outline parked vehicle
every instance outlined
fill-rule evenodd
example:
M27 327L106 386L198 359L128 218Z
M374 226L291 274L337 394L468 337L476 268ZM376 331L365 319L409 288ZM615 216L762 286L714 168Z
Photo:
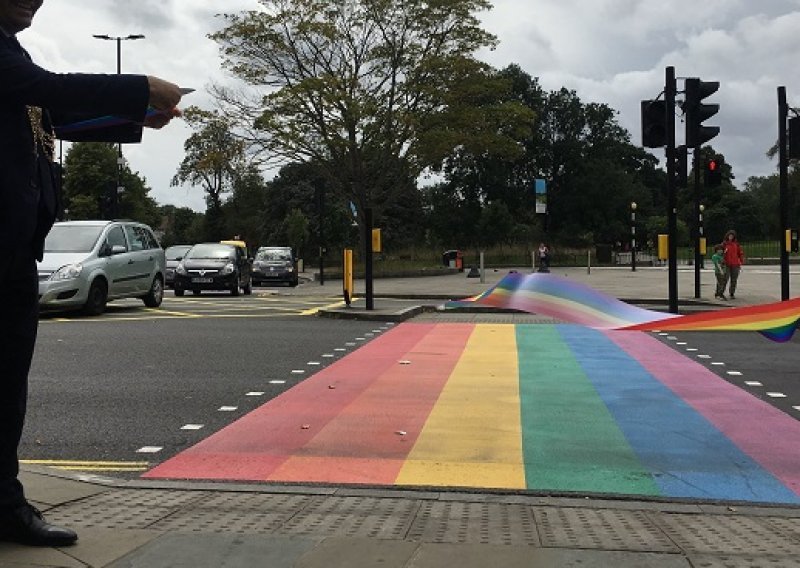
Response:
M56 223L46 238L43 259L38 265L39 283L39 305L46 309L80 308L88 315L100 315L105 309L107 302L116 299L138 297L149 307L159 307L163 299L165 255L151 229L147 225L131 221L69 221Z
M253 263L252 278L255 285L261 284L267 282L284 282L291 286L297 286L299 281L296 263L292 251L291 247L260 247L257 251Z
M190 290L197 295L203 290L229 290L233 296L239 295L241 289L246 294L252 294L251 273L251 264L242 248L234 245L219 243L202 243L194 245L184 256L183 260L176 266L173 286L176 296L183 296L186 290Z
M175 269L184 256L187 251L191 249L192 245L174 245L169 247L165 251L165 257L166 261L165 270L165 287L169 288L173 288Z

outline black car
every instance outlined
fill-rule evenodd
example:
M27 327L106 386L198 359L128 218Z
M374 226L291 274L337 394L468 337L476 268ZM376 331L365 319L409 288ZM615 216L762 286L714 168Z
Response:
M175 270L174 283L175 296L183 296L186 290L190 290L195 294L199 294L203 290L229 290L233 296L239 295L240 289L246 294L252 294L251 273L251 262L241 248L229 244L213 243L201 243L193 246L185 255Z
M291 247L260 247L257 252L253 264L253 269L252 278L255 285L267 282L284 282L291 286L298 286L298 274L296 264Z
M175 245L168 247L165 251L166 262L165 271L165 287L169 288L173 287L175 270L178 265L187 251L192 248L192 245Z

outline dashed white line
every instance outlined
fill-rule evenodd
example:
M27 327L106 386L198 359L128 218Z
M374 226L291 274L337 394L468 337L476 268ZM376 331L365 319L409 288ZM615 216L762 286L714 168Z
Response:
M339 352L345 352L348 351L344 348L335 348L334 351Z
M218 408L219 413L220 412L231 412L235 411L239 408L235 406L222 406Z
M136 450L136 453L156 453L160 452L163 448L164 447L154 446L145 446Z
M259 397L264 395L266 393L262 391L252 391L247 393L246 392L246 396L253 397Z
M181 430L198 430L202 429L204 425L200 424L187 424L183 426L182 425Z
M678 338L674 336L667 336L667 339L673 341L677 341Z
M685 346L689 344L686 342L677 342L676 345L681 346Z
M760 382L758 381L745 381L745 385L755 387L760 387L764 385Z
M358 345L354 342L346 342L345 345L350 347Z
M305 372L305 370L300 369L296 369L291 371L292 374L304 374Z
M284 384L287 382L284 380L273 380L269 381L269 384Z
M667 336L670 334L661 332L655 332L659 334L659 336Z
M326 354L323 354L322 357L325 358L331 358L335 357L335 355L330 353Z
M793 406L792 408L795 410L800 411L800 406Z
M703 359L710 359L711 357L710 355L700 354L698 354L697 357Z
M686 351L689 352L696 352L700 349L694 348L687 348Z
M313 366L319 366L322 364L318 361L310 361L306 363L308 364L306 365Z
M772 398L786 398L787 396L786 394L779 392L767 392L766 395Z
M356 337L355 340L358 341L364 341L367 339L364 337Z
M711 365L718 366L724 366L727 365L723 362L712 362Z
M731 376L742 376L742 373L738 371L727 371L727 374Z

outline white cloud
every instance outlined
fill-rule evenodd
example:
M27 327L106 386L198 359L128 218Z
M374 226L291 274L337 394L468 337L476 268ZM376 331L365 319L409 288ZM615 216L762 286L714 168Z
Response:
M721 82L721 90L711 98L722 106L712 123L723 129L712 145L724 154L741 183L750 175L766 175L775 171L775 164L763 155L777 137L777 86L786 85L790 104L800 107L800 78L794 69L800 46L800 0L672 0L495 0L493 10L481 15L487 29L499 37L499 47L480 56L497 68L515 63L542 82L545 89L573 88L584 101L604 102L618 110L621 124L631 132L634 144L639 142L639 100L655 97L663 88L665 66L674 65L678 76L696 76ZM199 90L186 98L184 103L211 107L212 101L204 90L211 82L223 80L217 45L206 36L223 24L214 14L259 8L258 0L227 0L223 3L209 0L47 0L33 27L19 36L37 62L54 71L114 72L116 68L116 44L92 39L92 34L124 35L143 32L145 40L122 42L123 72L152 74ZM183 125L173 125L159 132L147 132L142 144L125 148L131 167L146 177L158 202L186 205L201 211L205 206L201 189L170 187L169 183L183 157L183 142L190 131Z

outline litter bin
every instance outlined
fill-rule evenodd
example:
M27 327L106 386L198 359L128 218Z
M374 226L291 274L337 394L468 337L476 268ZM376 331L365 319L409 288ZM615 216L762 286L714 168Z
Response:
M445 267L457 269L461 272L464 270L463 265L463 255L462 251L458 250L449 250L444 252L442 256L443 264Z

